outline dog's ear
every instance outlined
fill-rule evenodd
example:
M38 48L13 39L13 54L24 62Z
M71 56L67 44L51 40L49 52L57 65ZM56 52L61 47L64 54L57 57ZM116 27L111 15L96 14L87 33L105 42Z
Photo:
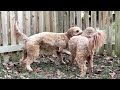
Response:
M73 36L73 29L71 28L69 28L67 32L67 35L69 38Z

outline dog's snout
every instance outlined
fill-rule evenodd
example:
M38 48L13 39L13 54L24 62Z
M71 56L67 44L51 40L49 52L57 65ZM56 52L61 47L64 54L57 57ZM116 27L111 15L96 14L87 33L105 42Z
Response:
M78 36L79 35L80 35L84 32L79 32Z

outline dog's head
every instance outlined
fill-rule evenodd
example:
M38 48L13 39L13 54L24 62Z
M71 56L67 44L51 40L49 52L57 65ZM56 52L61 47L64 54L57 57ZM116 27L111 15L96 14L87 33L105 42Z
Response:
M81 35L82 33L82 29L79 27L76 26L74 27L69 28L67 32L67 36L70 38L73 36Z
M93 35L96 31L93 27L88 27L83 31L82 35L85 36Z

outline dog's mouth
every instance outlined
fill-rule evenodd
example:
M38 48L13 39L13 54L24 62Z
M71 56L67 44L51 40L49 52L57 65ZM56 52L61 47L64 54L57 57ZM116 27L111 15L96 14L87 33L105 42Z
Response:
M80 33L77 34L80 35L84 32L80 32Z

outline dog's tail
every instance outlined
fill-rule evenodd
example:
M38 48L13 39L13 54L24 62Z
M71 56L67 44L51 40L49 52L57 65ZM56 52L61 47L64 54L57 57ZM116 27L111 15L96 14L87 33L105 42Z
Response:
M17 37L22 36L23 40L28 40L28 37L23 33L19 31L21 30L19 30L17 21L15 21L14 29L15 31L16 36L19 36Z
M89 38L89 47L91 50L95 50L101 47L104 43L106 36L106 34L101 30L99 31L97 31L97 32L93 34L91 38Z

